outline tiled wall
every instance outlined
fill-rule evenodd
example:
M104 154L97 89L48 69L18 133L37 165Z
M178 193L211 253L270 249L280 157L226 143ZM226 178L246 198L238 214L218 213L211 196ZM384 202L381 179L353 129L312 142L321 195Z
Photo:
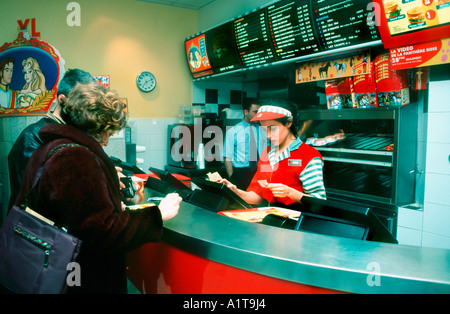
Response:
M450 99L450 80L434 82L430 83L429 99L427 139L426 172L424 202L423 232L422 245L425 246L444 247L450 249L450 144L450 105L448 100Z
M450 136L450 106L448 100L450 96L450 80L430 82L429 88L428 111L423 114L424 124L424 129L419 138L419 147L425 147L425 158L422 163L419 159L419 168L425 171L425 176L422 199L424 207L420 210L415 210L404 208L399 208L399 218L398 239L400 243L414 245L450 249Z
M168 140L167 133L167 128L169 124L179 123L177 119L130 119L128 124L131 128L131 142L139 146L145 147L145 151L136 153L137 160L144 161L137 163L137 166L146 172L148 172L148 168L151 166L155 168L163 169L166 164Z

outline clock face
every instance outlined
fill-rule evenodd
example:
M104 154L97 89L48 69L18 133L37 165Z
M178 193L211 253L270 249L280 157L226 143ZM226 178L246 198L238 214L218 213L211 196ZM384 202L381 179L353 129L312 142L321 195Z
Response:
M144 92L149 92L153 90L156 86L156 81L155 76L151 73L147 71L144 71L137 76L136 82L139 89Z

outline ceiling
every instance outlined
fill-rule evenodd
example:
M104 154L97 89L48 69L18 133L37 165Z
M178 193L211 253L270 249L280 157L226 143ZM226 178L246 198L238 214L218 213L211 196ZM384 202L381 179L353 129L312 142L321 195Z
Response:
M194 10L198 10L214 2L216 0L139 0L137 1L152 3L171 6L182 8L190 9Z

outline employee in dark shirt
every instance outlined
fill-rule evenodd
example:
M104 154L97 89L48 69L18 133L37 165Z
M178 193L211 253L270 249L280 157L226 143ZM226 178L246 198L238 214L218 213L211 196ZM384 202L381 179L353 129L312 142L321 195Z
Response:
M26 127L21 133L14 144L8 156L8 162L11 191L11 195L8 210L13 206L21 187L22 180L28 161L35 150L42 144L42 140L39 138L38 133L45 124L54 123L65 124L60 115L63 106L68 95L77 84L97 84L96 80L89 73L79 69L69 69L64 75L58 86L56 104L55 110L36 122Z

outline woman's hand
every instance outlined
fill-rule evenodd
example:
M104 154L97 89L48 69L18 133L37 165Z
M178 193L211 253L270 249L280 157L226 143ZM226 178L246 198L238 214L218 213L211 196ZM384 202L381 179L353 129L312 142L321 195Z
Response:
M216 182L220 183L225 184L227 187L235 193L238 193L238 189L236 185L232 184L231 182L226 179L222 179Z
M291 193L291 188L283 184L277 183L271 183L266 186L267 189L270 189L274 196L278 198L287 197L289 197L290 191Z
M271 190L274 196L274 197L281 198L286 197L290 198L296 202L300 202L300 201L304 194L290 187L283 184L277 183L270 183L265 187Z
M124 189L126 187L124 183L119 180L123 177L127 177L122 173L123 169L121 167L117 167L117 165L115 168L118 175L119 181L120 189Z
M161 212L162 220L165 221L169 220L176 216L178 213L180 205L182 198L176 193L173 193L169 194L160 202L159 206L158 206Z

